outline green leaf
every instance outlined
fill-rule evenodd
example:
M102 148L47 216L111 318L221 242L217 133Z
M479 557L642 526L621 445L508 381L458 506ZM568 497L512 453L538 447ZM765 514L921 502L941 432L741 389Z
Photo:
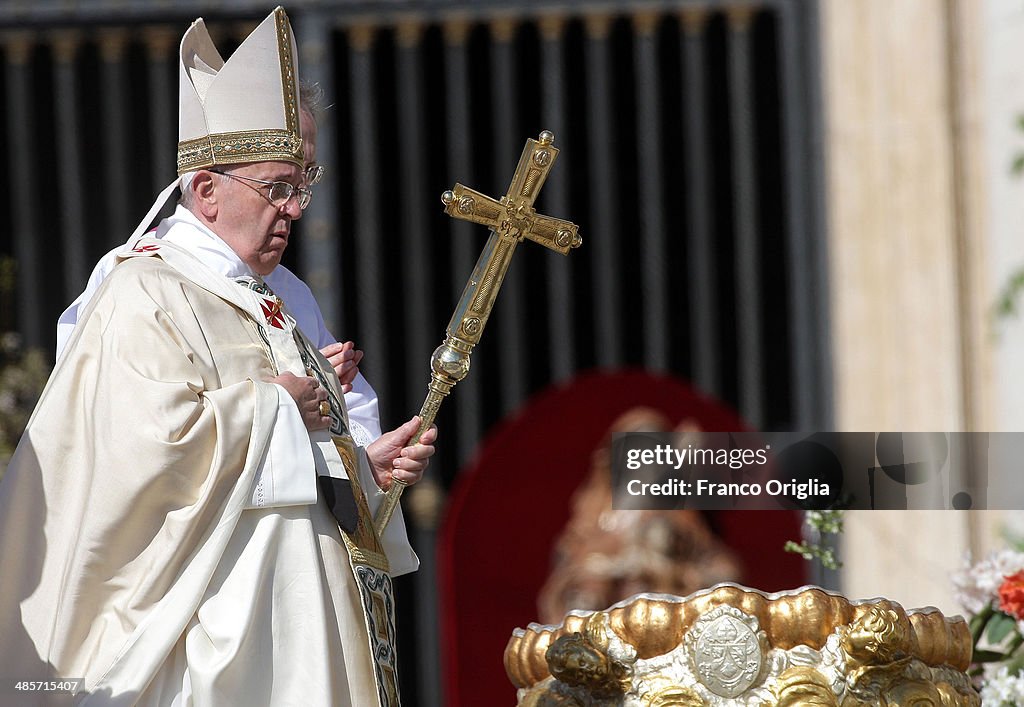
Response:
M994 308L996 319L1004 319L1017 314L1017 302L1024 288L1024 269L1018 269L1009 276L1002 287L997 297Z
M798 554L806 560L820 562L825 568L834 570L842 567L842 563L838 561L832 548L826 548L818 544L798 543L791 541L787 541L784 546L783 551Z
M1020 175L1024 170L1024 154L1018 154L1013 160L1011 164L1010 170L1012 175Z
M1015 656L1007 664L1008 673L1013 676L1019 676L1024 670L1024 655L1019 654Z
M1001 612L994 615L988 625L986 636L989 643L996 644L1001 643L1010 633L1016 629L1016 621L1011 617Z
M995 611L990 602L976 615L972 618L969 624L973 644L977 645L986 624Z

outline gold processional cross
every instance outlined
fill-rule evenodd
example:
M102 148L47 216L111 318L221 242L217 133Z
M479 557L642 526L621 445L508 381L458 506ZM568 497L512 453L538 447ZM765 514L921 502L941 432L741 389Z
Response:
M517 245L524 239L532 240L564 255L583 243L576 224L536 213L533 204L559 152L553 145L554 135L544 130L537 140L528 139L506 195L500 201L459 184L441 196L448 216L489 226L491 232L446 330L447 337L431 356L431 376L427 395L420 411L421 425L409 444L415 444L432 424L443 400L454 386L469 374L471 349L479 342ZM406 484L395 479L375 519L377 533L382 533L394 512Z

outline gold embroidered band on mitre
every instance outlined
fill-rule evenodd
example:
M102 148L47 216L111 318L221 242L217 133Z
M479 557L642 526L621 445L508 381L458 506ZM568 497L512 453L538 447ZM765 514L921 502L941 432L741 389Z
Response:
M283 96L287 130L296 136L300 134L299 108L296 99L297 93L295 69L292 53L291 28L284 10L280 6L274 11L281 68Z
M265 161L283 161L294 162L301 166L305 163L302 139L299 134L282 130L269 129L216 134L178 143L177 170L179 174L224 164L234 164Z

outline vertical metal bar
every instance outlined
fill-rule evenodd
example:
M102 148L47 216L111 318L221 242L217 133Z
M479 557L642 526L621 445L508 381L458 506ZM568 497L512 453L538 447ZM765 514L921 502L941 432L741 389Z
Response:
M75 60L81 36L74 30L64 30L53 33L52 45L54 56L54 102L56 113L56 138L59 169L57 177L60 188L60 238L63 252L62 262L67 292L78 292L85 286L91 267L86 250L84 200L82 189L82 166L79 146L78 85L75 74ZM112 235L112 238L126 238L127 234ZM114 169L123 170L123 165ZM122 191L119 198L125 198Z
M812 423L816 429L834 429L835 392L832 366L829 267L826 214L826 182L824 150L825 145L821 66L820 58L822 54L819 33L821 23L818 3L802 3L800 7L798 39L800 52L797 59L806 93L800 109L805 130L806 161L800 166L806 173L807 197L805 204L807 210L810 250L809 260L814 298L814 305L811 312L813 334L815 341L815 372L812 381L816 392L813 400Z
M420 49L422 26L417 20L401 22L397 28L397 60L398 118L399 162L402 178L399 183L402 207L400 217L402 240L401 248L406 306L403 329L409 354L406 358L407 378L413 388L409 392L412 400L423 394L423 385L429 374L429 359L439 332L430 328L431 312L432 271L427 265L430 261L427 246L427 224L429 220L424 189L427 182L425 148L427 141L424 131L423 116L425 112L421 68L423 60Z
M704 335L689 337L692 346L693 378L698 387L708 393L717 394L721 391L719 361L714 333L718 326L719 309L713 251L710 159L705 48L703 34L707 19L707 11L702 8L684 10L681 15L683 72L685 89L682 111L684 121L685 161L684 165L690 226L690 245L688 253L688 296L692 329Z
M372 47L376 28L370 24L354 25L349 28L350 48L350 81L352 93L352 125L353 159L359 170L359 178L355 180L355 190L353 228L358 244L356 251L358 262L356 271L357 287L360 294L358 305L361 343L369 358L384 361L385 347L380 298L372 294L380 287L382 273L380 249L382 238L379 210L376 103L374 98L375 72L372 57ZM390 400L390 381L387 369L383 366L374 369L374 386L381 402Z
M794 403L794 417L790 427L799 430L811 430L815 424L814 394L817 389L815 343L819 337L814 335L811 308L818 297L812 284L812 264L809 257L813 247L807 221L809 191L804 167L807 161L805 136L808 132L804 120L797 27L794 7L785 3L778 6L780 97L782 132L782 165L785 193L786 234L789 252L787 272L790 328L792 338L791 375L791 396Z
M753 19L753 9L737 5L728 11L729 28L728 43L729 110L732 145L732 178L735 221L736 293L737 311L736 326L739 354L739 389L741 413L750 424L759 428L764 422L762 346L761 341L759 249L757 238L757 223L758 213L753 115L753 99L750 25Z
M304 277L320 307L326 327L340 342L351 338L351 334L344 330L340 297L342 272L339 261L340 224L336 194L337 184L337 171L330 162L336 153L335 142L337 133L335 111L329 110L318 116L317 149L317 161L327 165L322 181L315 187L321 198L316 198L311 201L301 220L303 242L300 254L300 263ZM334 85L333 56L330 52L332 25L323 13L312 10L303 14L300 23L296 25L297 43L300 49L300 72L302 80L311 84L318 84L327 90ZM378 282L371 282L372 288L360 300L378 298L370 294L377 291ZM384 349L375 349L370 355L377 360L383 360ZM360 340L359 346L364 349L371 344ZM373 380L379 394L378 380Z
M447 80L446 103L447 144L449 151L449 184L457 181L468 184L474 184L470 154L471 139L469 113L469 78L467 52L469 25L466 20L455 18L446 22L443 28L445 41L445 63ZM482 387L479 376L469 375L460 385L459 394L461 398L455 407L457 464L461 467L467 462L482 434ZM482 245L479 234L474 234L470 224L464 221L450 220L452 257L452 306L457 302L473 269L476 257ZM444 337L438 336L437 343Z
M637 96L638 184L638 211L642 268L643 326L644 360L647 368L657 371L667 370L669 357L666 330L671 324L667 296L666 271L672 265L668 261L663 210L664 192L662 177L662 149L658 88L660 84L660 70L657 58L656 35L658 15L652 12L642 12L634 15L634 65Z
M123 196L128 192L129 164L126 138L127 134L125 88L128 84L126 69L123 60L126 38L125 30L112 27L101 32L99 38L103 82L101 111L103 115L104 133L104 147L107 157L106 178L109 182L106 189L107 222L110 231L116 234L118 239L126 240L134 224L129 224L128 201Z
M43 239L35 213L37 173L35 149L36 141L29 128L35 124L33 106L33 73L29 64L32 47L32 35L27 32L11 32L4 37L7 57L6 68L8 141L10 146L10 173L18 177L10 181L14 234L14 254L17 266L16 290L18 303L18 329L23 334L25 345L35 347L53 346L54 340L53 322L43 320L41 298L35 288L41 283L37 275L41 273L39 249Z
M609 59L609 33L611 21L607 15L596 14L586 16L586 113L588 120L589 189L591 196L589 227L592 235L587 244L593 248L593 289L597 362L604 368L613 368L622 365L624 340L620 306L621 290L618 268L618 205L613 185L614 170L610 147L613 143L610 120L615 110L610 89L611 71Z
M432 284L426 238L428 218L423 187L427 182L423 117L425 110L422 82L422 26L415 18L399 23L397 29L398 105L402 107L398 116L401 180L401 222L403 267L407 306L403 325L409 353L406 357L408 379L415 389L409 391L413 398L422 393L423 382L427 377L429 355L433 348L429 328L431 314L429 305ZM435 558L436 530L443 493L436 474L428 474L412 490L410 505L415 520L414 535L422 565L414 578L417 601L416 622L416 642L417 702L424 707L440 707L445 703L441 679L439 607Z
M151 109L150 121L152 180L151 187L155 192L171 181L176 173L175 155L176 135L176 87L172 86L169 70L169 60L171 56L171 49L175 44L176 34L169 27L161 26L146 27L144 35L147 50L149 94Z
M514 127L517 108L516 104L513 49L512 44L516 28L514 19L500 18L491 23L492 81L492 95L495 153L493 183L499 192L504 190L510 175L516 166L521 136L517 136ZM514 260L505 277L494 317L498 328L498 349L501 373L499 382L502 412L508 413L524 400L527 392L526 371L527 356L523 355L522 343L527 339L524 330L524 306L523 267L520 258Z
M548 274L548 337L551 353L551 378L554 383L566 379L574 372L576 359L573 320L574 301L572 282L571 264L567 257L544 253ZM556 135L556 145L565 125L565 73L562 58L562 37L566 18L555 15L547 15L540 19L542 79L542 127ZM554 216L568 217L568 165L563 164L549 175L544 192L547 213Z

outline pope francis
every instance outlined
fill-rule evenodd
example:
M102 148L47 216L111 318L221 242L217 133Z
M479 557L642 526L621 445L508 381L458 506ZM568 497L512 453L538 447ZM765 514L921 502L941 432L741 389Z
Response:
M72 695L52 687L75 681L75 705L398 705L391 576L417 569L400 514L378 537L371 516L393 478L415 483L433 453L434 429L416 445L406 446L417 428L417 417L362 448L353 441L340 384L330 364L298 328L288 306L263 281L280 262L292 225L312 197L304 176L294 38L286 14L278 7L224 62L199 19L181 42L178 168L185 196L175 215L147 233L150 215L119 253L117 263L83 309L0 486L0 705L67 703ZM154 210L170 195L173 183L155 203ZM31 683L47 689L18 690Z

